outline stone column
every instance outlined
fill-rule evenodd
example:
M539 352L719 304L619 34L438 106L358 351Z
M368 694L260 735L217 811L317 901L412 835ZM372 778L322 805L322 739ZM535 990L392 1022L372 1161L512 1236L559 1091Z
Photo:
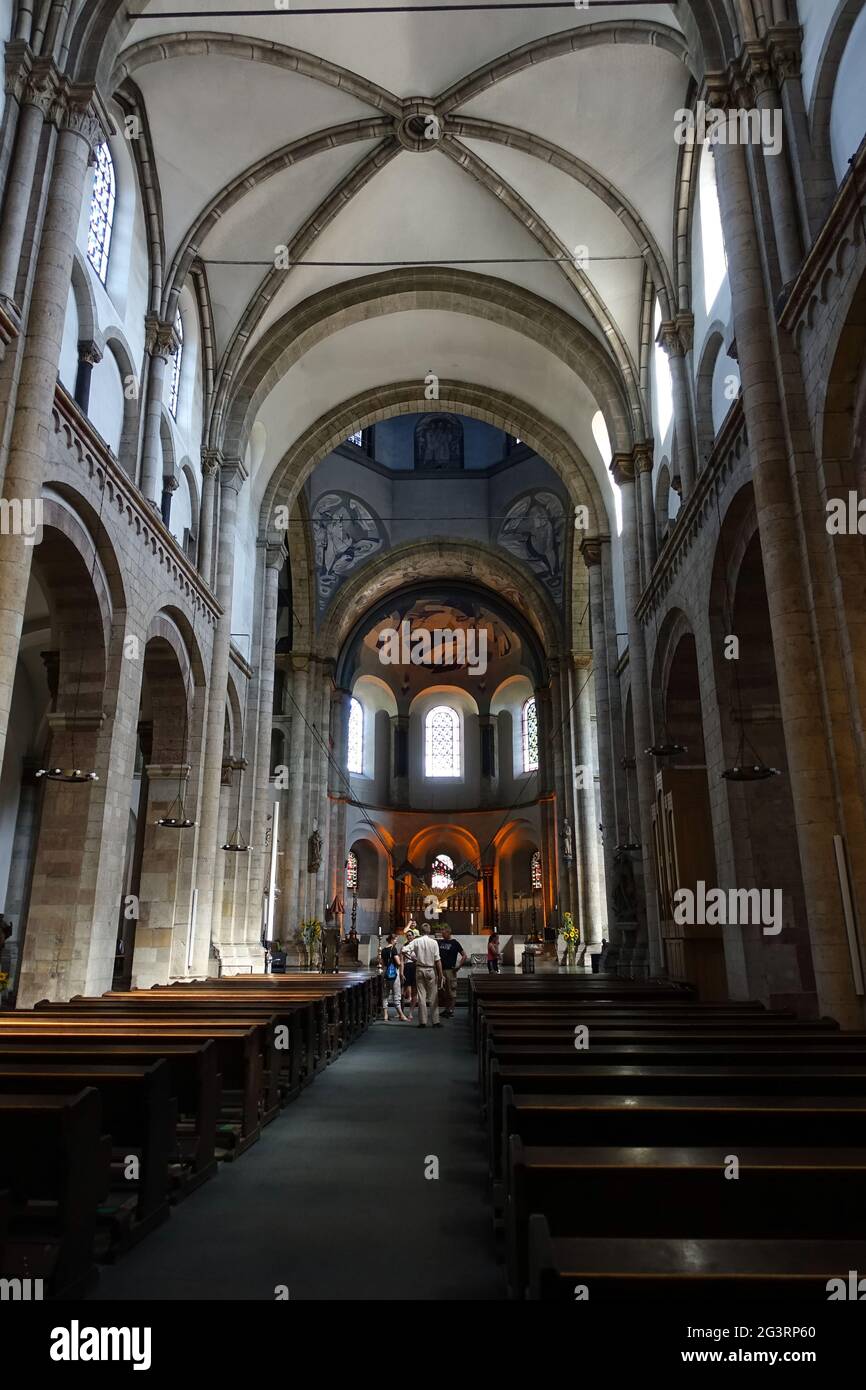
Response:
M299 893L299 875L306 867L306 842L302 843L302 812L304 784L304 771L307 731L305 723L309 678L309 657L293 654L292 661L291 711L291 734L289 742L288 763L289 794L282 879L284 919L286 935L293 935L300 922Z
M619 655L618 627L614 593L610 537L601 536L601 579L604 607L604 641L607 654L608 690L610 705L610 727L614 801L616 817L615 835L621 840L625 837L628 817L628 794L623 764L624 750L624 717L620 677L618 673Z
M782 287L788 287L797 276L803 257L802 246L791 172L786 151L787 121L783 119L783 144L777 155L764 145L764 163ZM776 66L763 40L745 43L741 61L741 71L745 88L736 94L747 108L754 104L760 112L775 112L778 119L782 114L782 105L776 77Z
M8 72L10 60L17 63L7 77L6 93L21 104L17 127L14 153L6 182L0 231L0 298L6 305L15 305L17 279L36 173L36 167L44 124L61 98L62 79L50 58L35 59L26 44L7 44L6 59Z
M692 437L692 425L686 352L691 348L693 320L691 315L681 314L676 320L664 321L660 327L657 340L668 355L671 373L674 416L676 430L677 452L681 497L685 502L693 487L696 472Z
M65 88L63 102L55 110L62 125L44 217L42 238L30 306L3 492L5 500L34 503L41 493L50 434L48 425L54 400L77 230L89 159L105 128L94 89L76 85ZM0 557L0 767L3 759L15 671L27 593L33 549L24 535L6 535Z
M150 765L145 767L148 784L148 796L143 841L143 852L139 888L139 917L135 932L135 943L132 967L132 987L147 988L154 984L166 984L171 972L172 940L178 875L185 832L157 826L156 822L168 813L179 792L188 781L190 770L188 765Z
M218 544L216 596L222 610L215 629L211 663L207 713L205 750L198 834L196 877L198 896L196 935L192 955L192 974L206 974L210 943L214 935L219 904L215 900L216 859L219 849L220 790L222 784L225 713L230 653L231 614L238 496L248 473L240 458L224 460L220 473L221 511Z
M479 715L480 759L481 780L480 785L480 803L481 807L495 804L498 786L496 753L497 717L489 714Z
M657 558L656 525L652 482L653 466L653 444L651 440L635 446L633 457L639 481L642 530L642 545L645 574L645 586L649 583Z
M581 552L588 572L592 639L592 661L596 710L596 728L603 823L603 850L605 889L605 906L601 910L601 935L610 940L611 925L615 920L610 904L613 881L613 853L617 838L617 816L613 767L614 763L611 732L609 682L605 636L605 621L601 561L602 538L582 541Z
M160 509L163 522L167 529L170 529L171 502L173 495L179 488L179 483L177 478L172 475L163 478Z
M564 909L572 912L581 928L581 939L586 942L589 931L589 878L587 862L587 848L583 838L583 826L577 803L580 794L575 786L577 761L573 731L572 695L570 691L568 665L563 666L557 661L548 661L551 677L551 698L552 740L555 773L561 771L561 797L557 783L557 795L559 812L558 823L562 853L561 862L568 884L569 905ZM564 834L566 820L570 826L571 860L567 859L564 852Z
M408 805L409 795L408 763L409 715L390 716L391 736L391 759L390 798L392 806L402 807Z
M179 345L173 324L162 321L155 315L147 315L145 321L145 347L151 359L147 380L140 486L143 496L158 510L160 503L160 482L162 471L161 425L167 362L177 352Z
M652 855L652 810L655 794L653 761L645 751L652 743L651 715L644 632L636 611L640 598L635 501L635 467L631 454L616 454L611 465L611 473L621 489L623 528L621 536L625 586L625 598L629 644L629 663L638 793L650 974L655 975L661 971L663 963L656 897L653 887L655 880Z
M582 862L584 866L584 898L587 927L583 940L587 946L599 948L606 924L603 920L603 899L595 786L592 721L592 658L590 654L573 653L572 683L576 683L575 705L578 717L579 753L582 775L576 789L576 808L579 819Z
M281 543L277 545L264 544L260 546L264 566L259 658L255 777L250 839L251 864L247 908L247 943L257 951L260 936L262 893L268 881L270 869L270 848L266 843L268 817L272 810L270 761L274 694L275 662L279 577L286 559L286 547Z
M97 344L92 340L83 340L78 343L78 367L75 386L74 399L84 414L88 414L93 367L101 362L103 354Z
M202 479L203 477L201 507L199 520L198 569L205 583L212 586L212 552L216 483L222 458L220 450L203 449L201 455Z
M834 1017L843 1027L863 1027L863 1004L855 995L834 854L833 835L840 828L829 764L826 728L819 703L818 660L809 595L805 592L800 538L784 420L775 372L775 360L745 151L740 145L713 146L726 246L745 415L753 467L753 479L782 717L820 1013ZM710 86L708 104L726 107L731 99L724 84Z

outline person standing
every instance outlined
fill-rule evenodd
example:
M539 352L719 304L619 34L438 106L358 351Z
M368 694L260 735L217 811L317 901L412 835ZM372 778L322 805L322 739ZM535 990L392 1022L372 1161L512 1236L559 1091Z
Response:
M380 963L383 973L383 1021L389 1022L388 1006L390 1002L397 1009L397 1016L400 1021L409 1021L402 1009L403 970L402 955L395 943L394 934L390 933L386 938L386 942L380 952Z
M443 1017L450 1018L454 1016L457 992L457 973L468 958L461 944L453 937L450 925L442 924L442 937L439 943L439 950L444 978L444 991L446 999L446 1006L443 1011Z
M498 933L493 933L488 940L487 959L487 967L489 973L500 973L501 947Z
M410 1022L412 1018L412 1011L417 1000L416 981L416 968L415 961L407 956L404 948L419 936L418 928L414 924L414 919L410 919L410 924L407 926L401 948L403 963L402 977L403 981L403 1003Z
M438 992L443 982L443 977L439 946L431 934L430 924L426 922L422 926L420 936L415 939L406 947L405 954L416 965L416 986L419 1016L419 1027L427 1026L428 1010L432 1010L432 1027L442 1027L439 1017Z

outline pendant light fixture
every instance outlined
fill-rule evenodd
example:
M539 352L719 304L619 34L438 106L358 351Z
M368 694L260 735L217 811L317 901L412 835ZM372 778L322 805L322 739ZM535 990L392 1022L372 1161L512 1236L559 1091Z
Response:
M240 774L238 786L237 809L236 819L234 828L227 842L221 846L223 851L231 853L248 853L250 848L249 844L242 835L240 829L240 820L243 778L247 762L242 753L238 762ZM244 746L244 728L242 715L240 733L241 751Z
M767 765L756 751L746 733L743 710L738 658L734 662L735 709L739 725L739 740L736 762L721 773L721 778L730 782L745 783L764 781L780 774L780 770ZM722 561L728 631L733 631L733 611L728 576L728 563L718 493L716 489L716 506L719 529L719 539Z
M634 839L629 817L627 824L627 831L625 840L614 846L614 854L630 854L642 852L642 844ZM636 760L632 757L623 757L621 763L623 770L627 774L636 770Z
M69 731L70 737L71 766L41 769L36 772L35 777L72 785L89 783L100 780L94 770L84 770L75 766L75 736L85 651L85 645L83 641L80 650L80 659L73 704L72 725ZM90 586L93 591L98 557L98 543L101 532L101 527L107 483L107 476L103 472L102 487L96 529L93 539L93 557L90 570Z

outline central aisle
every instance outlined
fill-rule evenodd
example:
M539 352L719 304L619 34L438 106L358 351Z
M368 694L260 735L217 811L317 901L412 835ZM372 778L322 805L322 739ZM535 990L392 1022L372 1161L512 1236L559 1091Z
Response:
M266 1129L260 1141L235 1163L222 1166L216 1178L172 1211L170 1220L112 1267L103 1267L96 1299L274 1299L275 1285L287 1285L291 1300L503 1299L505 1278L494 1260L482 1130L480 1126L475 1055L470 1047L467 1011L461 1008L440 1030L377 1022ZM424 1178L429 1157L438 1158L439 1180Z

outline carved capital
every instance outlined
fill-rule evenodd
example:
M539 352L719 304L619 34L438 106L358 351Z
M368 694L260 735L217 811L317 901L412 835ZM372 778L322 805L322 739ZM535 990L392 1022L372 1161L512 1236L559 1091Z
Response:
M113 124L95 88L89 84L65 83L53 107L52 118L61 130L69 131L81 137L89 147L89 161L94 161L96 149L107 140L113 129Z
M777 84L780 86L790 79L800 78L802 69L802 34L799 24L779 24L769 30L767 36L767 44Z
M219 449L205 448L201 452L201 467L202 473L205 478L215 477L218 473L223 459L222 453Z
M708 73L705 78L703 97L706 107L711 110L729 110L736 104L728 73Z
M684 352L688 352L692 349L694 341L694 315L689 312L682 312L677 314L676 321L676 325L682 347Z
M78 344L78 356L79 362L86 363L92 366L98 365L102 360L103 354L101 349L94 340L81 340Z
M179 345L174 325L161 320L155 315L148 314L145 318L145 349L153 357L161 357L166 361L177 352Z
M635 481L635 469L632 454L618 453L613 456L610 466L610 472L617 485L622 487Z
M601 564L601 556L602 544L600 538L588 538L581 541L579 548L587 569Z
M738 71L741 89L737 94L742 98L749 97L750 101L742 101L743 105L752 105L754 99L766 94L775 92L775 74L768 50L762 41L750 41L744 45L738 64Z
M637 474L647 473L651 474L654 466L654 443L651 439L635 445L632 456Z
M239 458L224 459L220 467L220 486L224 489L229 489L239 493L248 476L248 471L243 461Z
M5 93L18 103L22 104L27 86L31 76L34 60L32 51L27 44L19 40L11 40L5 47L4 57L5 63Z
M265 552L265 562L266 568L278 571L282 569L287 553L285 545L281 543L276 544L266 544L264 548Z
M657 344L662 347L669 357L677 357L685 354L678 324L676 320L666 320L661 323L656 340Z
M173 475L163 477L163 490L172 494L178 490L179 486L179 480Z

